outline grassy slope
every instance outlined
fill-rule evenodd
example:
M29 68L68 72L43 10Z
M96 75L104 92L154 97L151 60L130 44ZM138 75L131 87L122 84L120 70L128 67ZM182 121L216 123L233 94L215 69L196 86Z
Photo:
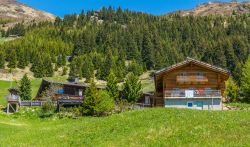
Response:
M0 36L0 44L5 43L3 42L14 40L14 38L1 38Z
M11 86L11 82L7 81L0 81L0 105L5 105L6 103L6 97L8 94L8 90ZM35 97L36 94L41 82L41 79L35 79L31 81L32 93L32 97ZM15 82L12 82L14 87L17 85Z
M178 109L173 109L157 108L155 109L151 109L121 113L105 118L85 117L75 120L71 119L55 120L26 119L20 119L13 116L0 115L0 141L2 146L71 146L154 146L250 146L250 111L205 111Z

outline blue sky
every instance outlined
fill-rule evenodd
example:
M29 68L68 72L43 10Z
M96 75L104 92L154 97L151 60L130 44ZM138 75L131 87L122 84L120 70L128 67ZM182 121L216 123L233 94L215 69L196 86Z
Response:
M210 0L16 0L38 9L46 11L58 16L62 17L66 14L78 13L82 10L93 10L91 9L98 10L104 6L108 7L109 6L117 7L120 6L123 8L127 8L131 10L140 11L156 15L164 14L173 11L177 10L190 9L201 3L207 2ZM219 0L225 2L231 1L232 0Z

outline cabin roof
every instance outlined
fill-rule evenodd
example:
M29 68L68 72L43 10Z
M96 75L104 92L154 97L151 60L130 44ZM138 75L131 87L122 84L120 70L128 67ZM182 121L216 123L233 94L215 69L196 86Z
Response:
M90 85L89 84L79 83L64 82L53 81L51 80L43 79L43 83L44 82L52 84L64 85L68 86L77 87L90 87ZM105 86L97 86L98 89L105 89Z
M211 70L222 73L223 74L230 75L230 72L227 70L220 67L215 66L201 61L188 57L187 56L186 60L183 61L173 65L167 67L159 70L155 72L155 74L156 76L161 74L172 70L180 67L187 64L191 63L191 62L197 65L203 66L205 68L211 69Z

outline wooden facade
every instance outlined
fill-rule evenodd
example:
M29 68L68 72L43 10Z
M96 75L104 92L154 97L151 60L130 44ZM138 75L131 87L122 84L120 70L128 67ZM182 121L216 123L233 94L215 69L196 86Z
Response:
M59 99L68 99L77 100L82 99L86 96L84 95L86 90L89 86L90 85L79 83L61 82L52 81L43 79L43 80L38 91L36 98L38 100L42 100L44 92L53 86L54 86L53 93L52 101L56 101ZM104 87L98 86L97 89L104 89Z
M178 98L185 97L185 90L193 90L194 92L193 97L205 98L212 97L216 97L218 98L224 95L223 94L225 89L225 82L229 77L230 73L226 70L197 60L191 58L187 58L186 60L175 65L160 70L155 73L155 88L156 88L153 105L156 106L163 106L166 98Z

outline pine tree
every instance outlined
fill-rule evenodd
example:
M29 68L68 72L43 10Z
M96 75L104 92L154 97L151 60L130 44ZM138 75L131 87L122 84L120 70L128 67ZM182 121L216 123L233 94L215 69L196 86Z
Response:
M58 55L57 60L57 66L60 67L63 65L63 60L62 55Z
M114 109L114 101L109 95L106 91L98 91L94 82L93 78L92 78L90 83L91 83L90 87L86 89L85 96L86 96L83 102L83 112L85 115L89 115L94 116L94 115L98 116L105 115L113 109Z
M47 77L52 77L54 73L52 61L49 55L45 56L43 63L44 67L44 76Z
M132 73L130 73L127 77L123 86L123 90L122 92L123 98L127 100L128 102L132 103L136 103L141 96L142 94L142 86L140 80L139 82L139 78Z
M111 71L107 79L107 85L106 89L108 93L110 96L111 97L115 100L117 100L119 97L118 86L118 82L116 77L114 73L112 72L114 71Z
M16 68L17 66L17 58L15 50L11 50L9 57L9 62L8 67L11 68Z
M243 93L244 97L248 99L249 102L250 96L250 54L243 68L242 73L241 86Z
M17 67L23 69L25 68L27 61L25 59L24 51L22 48L19 52L18 56L19 56L18 60L18 64Z
M239 100L239 90L238 86L235 81L234 81L232 77L230 77L226 83L226 88L225 93L229 99L231 103L232 102L237 102L235 101Z
M63 69L62 76L67 75L68 68L67 67L63 67Z
M62 54L62 65L65 66L67 62L66 58L67 58L65 54Z
M42 59L41 55L37 55L37 59L33 61L35 62L32 64L32 66L31 70L34 74L34 77L38 78L42 78L45 74L44 65L43 67L44 63Z
M148 69L152 69L154 67L153 58L152 52L153 50L153 45L151 40L151 36L150 36L149 32L146 32L143 37L142 50L142 57L143 61L145 64L147 68Z
M82 71L83 78L84 76L86 78L86 82L89 82L94 73L94 66L92 62L92 59L88 56L86 56L83 62Z
M21 80L21 83L19 89L19 94L22 100L29 100L33 99L31 97L31 83L26 73Z
M3 50L0 50L0 69L4 69L5 67L5 54Z

